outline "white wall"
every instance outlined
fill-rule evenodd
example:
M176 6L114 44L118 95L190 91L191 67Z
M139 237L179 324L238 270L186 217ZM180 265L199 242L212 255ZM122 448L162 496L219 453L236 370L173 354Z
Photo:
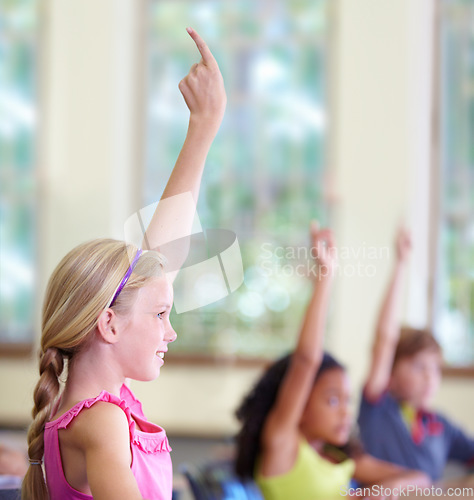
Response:
M427 186L419 177L429 168L430 94L431 27L433 2L429 0L357 0L342 0L339 5L338 32L335 47L336 64L334 133L333 154L341 203L338 212L338 237L340 246L369 251L370 247L376 247L375 257L366 259L363 263L376 266L361 269L365 276L345 276L339 283L336 319L330 345L350 365L355 381L361 381L369 347L377 309L393 259L393 241L396 227L403 221L412 228L415 249L426 249L428 234L421 229L428 224L419 214L426 215L424 209L428 201ZM349 268L357 263L357 258L342 262ZM424 308L423 298L416 303L417 308ZM419 202L414 211L413 196Z
M331 120L332 133L331 164L336 174L336 190L340 198L336 216L336 232L341 246L368 251L369 247L391 247L394 229L401 217L405 217L415 230L417 252L427 248L426 220L427 176L429 169L429 78L433 0L339 0L332 47ZM122 237L122 222L137 208L136 193L137 174L134 169L139 157L135 142L140 101L138 72L139 61L133 56L139 34L137 3L120 0L50 0L46 5L43 102L43 145L41 149L41 174L45 200L42 210L41 294L47 277L62 256L75 245L90 238L107 236ZM259 372L259 368L169 365L156 382L133 385L150 417L172 432L210 434L228 434L236 429L232 415L236 405ZM391 262L384 253L379 259L367 259L362 263L375 266L375 277L346 276L338 281L333 303L333 318L327 346L347 364L357 391L363 379L375 314ZM0 378L12 382L0 386L0 401L5 402L0 410L0 422L28 422L31 406L31 392L36 380L36 366L32 361L1 361ZM436 404L474 433L472 387L471 380L445 380ZM426 267L421 254L409 278L411 306L405 308L407 318L422 322L425 316ZM358 259L344 259L347 273Z

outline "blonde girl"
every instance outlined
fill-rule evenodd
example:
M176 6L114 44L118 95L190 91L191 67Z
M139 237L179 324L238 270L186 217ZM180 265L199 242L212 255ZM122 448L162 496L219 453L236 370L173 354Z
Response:
M51 276L44 301L39 369L40 377L34 392L33 420L28 435L30 465L23 484L22 499L32 500L107 499L171 499L172 488L171 450L164 429L146 420L140 403L125 383L127 378L145 381L152 380L159 375L169 343L177 338L168 318L173 300L172 280L165 269L163 256L150 248L172 239L176 224L185 229L192 225L193 211L164 204L158 208L146 232L147 252L120 241L102 239L82 244L65 256ZM197 200L203 168L208 151L222 120L226 99L222 78L217 64L206 44L193 29L187 30L203 56L178 86L191 113L187 136L162 198L169 198L188 192Z

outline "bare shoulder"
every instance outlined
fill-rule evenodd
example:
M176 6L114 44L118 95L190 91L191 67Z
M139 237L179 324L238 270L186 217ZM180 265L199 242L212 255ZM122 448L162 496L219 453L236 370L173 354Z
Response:
M269 424L265 426L262 436L260 457L259 472L263 477L269 477L286 473L292 469L296 461L298 453L300 437L299 433L289 429L285 430L279 429L276 433L273 428L278 427L273 425L271 418Z
M288 449L292 449L298 446L300 437L299 430L286 422L282 422L277 411L270 411L263 427L261 437L261 444L263 448L272 449L277 448L281 450Z
M124 442L128 447L129 443L129 427L127 417L123 410L114 403L100 401L95 403L89 408L83 409L80 413L74 420L70 428L70 436L71 440L76 442L79 447L85 449L98 446L110 445L111 440L117 442Z

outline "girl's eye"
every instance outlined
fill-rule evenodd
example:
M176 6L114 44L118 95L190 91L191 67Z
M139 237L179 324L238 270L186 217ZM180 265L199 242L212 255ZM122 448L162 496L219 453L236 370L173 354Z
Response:
M165 313L166 312L161 312L157 314L157 318L162 319L163 319L163 317Z
M334 396L329 398L328 402L330 406L335 406L339 404L339 399L336 397Z

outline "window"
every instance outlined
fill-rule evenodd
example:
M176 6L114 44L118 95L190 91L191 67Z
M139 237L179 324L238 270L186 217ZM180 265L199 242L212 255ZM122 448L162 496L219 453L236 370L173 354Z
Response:
M474 364L474 136L474 2L462 0L440 0L441 13L440 46L441 51L440 78L441 83L440 96L441 105L440 122L441 152L439 187L440 211L438 234L438 255L435 317L436 333L441 342L448 362L454 365Z
M227 90L228 104L225 118L207 161L198 209L202 227L229 229L237 233L245 272L244 284L227 298L198 310L174 315L171 319L179 338L172 351L200 354L272 358L293 346L310 291L309 281L302 276L312 260L307 255L309 221L313 218L328 223L328 204L325 200L327 117L326 45L328 34L328 2L324 0L282 1L153 0L149 2L148 21L149 44L146 153L146 170L143 189L145 205L158 201L184 139L189 115L176 85L199 58L184 28L193 26L208 43L220 66Z
M32 0L4 1L0 12L0 318L0 341L5 349L10 345L32 342L33 335L36 240L35 228L36 224L35 167L35 152L36 48L37 3Z

